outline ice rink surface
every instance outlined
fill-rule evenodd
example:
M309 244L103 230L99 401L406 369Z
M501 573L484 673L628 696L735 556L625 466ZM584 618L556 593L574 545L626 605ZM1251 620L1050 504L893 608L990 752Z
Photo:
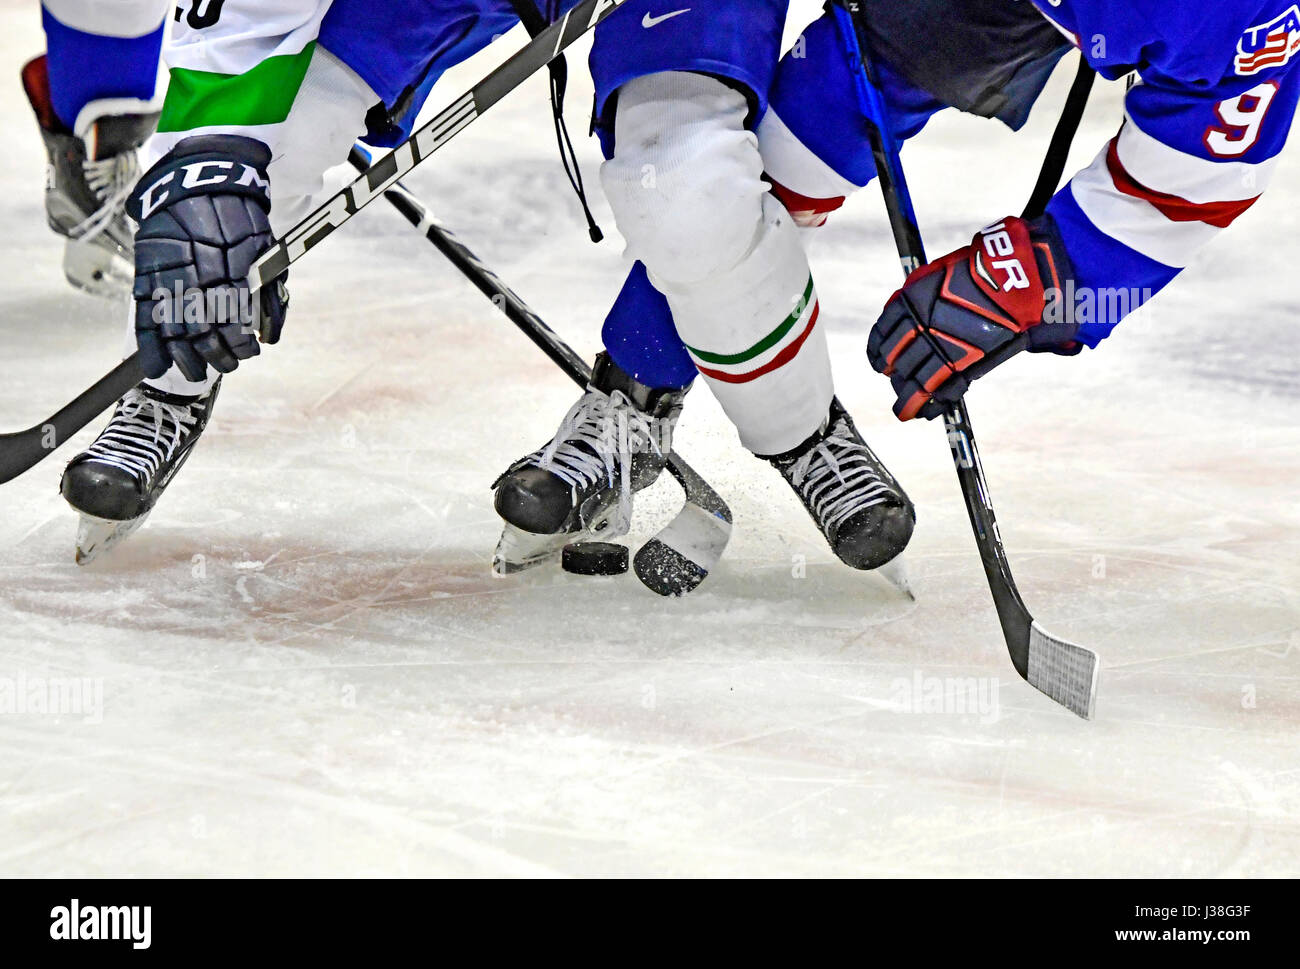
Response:
M1099 650L1103 664L1096 721L1078 720L1018 680L1006 656L940 426L893 421L888 384L865 365L865 331L900 276L876 189L855 198L818 239L812 255L842 398L919 506L919 524L908 556L917 600L837 564L777 474L747 454L703 386L689 400L677 447L732 503L737 531L720 569L689 599L663 602L633 579L580 579L552 569L496 580L487 567L498 530L489 485L506 464L550 437L577 390L382 201L292 271L293 309L283 342L227 379L212 427L144 530L105 562L73 565L75 518L56 492L61 467L103 422L0 492L0 688L56 677L101 685L102 705L81 714L8 710L0 719L0 873L193 874L1294 875L1300 873L1300 359L1296 337L1300 157L1291 151L1266 198L1217 241L1172 289L1098 350L1073 359L1020 357L969 396L1011 560L1028 606L1051 631ZM543 81L516 92L408 181L471 246L589 358L624 271L618 239L598 187L594 141L579 146L608 241L589 244L554 150ZM17 80L21 63L42 48L35 3L2 2L0 172L0 428L37 423L107 370L121 350L124 308L76 294L62 283L59 242L42 223L42 146ZM955 114L936 121L904 154L932 254L964 245L978 226L1023 206L1068 82L1066 68L1023 133ZM1077 139L1074 171L1118 128L1122 85L1104 84ZM681 503L668 478L639 503L635 540L657 531ZM448 77L435 99L446 104L502 55L493 50ZM576 69L569 104L574 131L584 130L591 82ZM796 29L815 15L815 4L796 3Z

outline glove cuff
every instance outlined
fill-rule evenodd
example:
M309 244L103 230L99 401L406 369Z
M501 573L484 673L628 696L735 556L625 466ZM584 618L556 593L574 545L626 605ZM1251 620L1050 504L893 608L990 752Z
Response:
M267 169L271 159L270 149L262 142L248 137L229 135L209 135L187 138L180 142L141 177L126 205L128 214L139 223L155 213L184 199L202 195L240 196L255 201L268 215L271 207Z
M1076 286L1074 280L1074 270L1054 219L1048 214L1028 224L1034 241L1039 269L1045 288L1045 302L1041 316L1041 322L1029 329L1027 349L1031 352L1050 352L1062 355L1076 355L1083 347L1075 340L1079 325L1076 319Z

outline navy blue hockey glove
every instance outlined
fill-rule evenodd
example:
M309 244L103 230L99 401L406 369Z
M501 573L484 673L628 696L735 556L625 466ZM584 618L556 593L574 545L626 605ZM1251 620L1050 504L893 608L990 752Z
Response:
M289 300L283 277L266 285L256 295L249 292L246 279L252 263L271 246L267 168L271 152L262 142L237 135L197 136L183 140L141 178L128 202L128 212L139 224L135 245L135 329L144 373L149 377L161 377L174 362L189 381L202 381L208 364L221 373L233 372L239 361L259 354L260 344L278 342Z
M915 270L887 304L869 336L868 357L873 369L890 377L897 399L893 408L900 420L936 417L964 395L972 382L1022 350L1068 354L1080 352L1073 310L1063 298L1063 284L1073 271L1050 218L1032 223L1011 217L979 232L971 245Z

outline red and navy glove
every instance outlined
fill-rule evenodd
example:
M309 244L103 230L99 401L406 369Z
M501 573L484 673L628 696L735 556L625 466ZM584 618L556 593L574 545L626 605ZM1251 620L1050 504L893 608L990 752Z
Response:
M1050 217L1031 223L1018 218L1008 218L979 232L971 245L915 270L889 301L869 337L868 357L873 369L890 377L897 398L893 410L900 420L939 417L949 405L960 400L973 381L1022 350L1072 354L1080 351L1072 308L1063 297L1063 287L1072 270Z

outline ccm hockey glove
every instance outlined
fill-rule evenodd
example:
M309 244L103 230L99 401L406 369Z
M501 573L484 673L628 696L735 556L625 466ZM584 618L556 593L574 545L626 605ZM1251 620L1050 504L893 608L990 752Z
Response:
M174 362L189 381L202 381L208 364L223 374L235 370L240 360L259 354L261 343L277 343L289 301L282 277L251 295L246 282L250 266L274 242L269 223L268 177L269 150L262 142L242 136L216 135L185 138L141 178L128 204L128 213L139 223L135 246L135 330L145 376L161 377Z
M1018 218L1008 218L979 232L971 245L915 270L889 301L870 334L867 354L873 369L890 377L897 398L893 410L900 420L939 417L947 406L961 399L972 382L1022 350L1076 354L1083 346L1074 340L1078 329L1071 309L1062 297L1062 288L1072 269L1050 217L1029 224Z

